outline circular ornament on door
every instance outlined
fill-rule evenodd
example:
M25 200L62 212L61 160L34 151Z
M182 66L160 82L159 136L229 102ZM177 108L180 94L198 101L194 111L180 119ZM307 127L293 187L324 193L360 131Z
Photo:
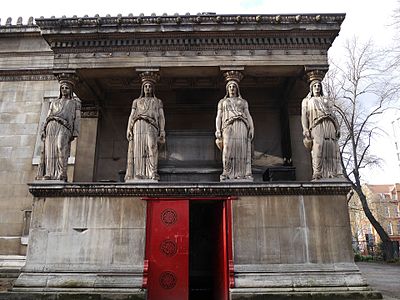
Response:
M177 220L177 215L176 211L170 208L166 208L161 214L161 219L164 224L168 226L171 225L175 224Z
M176 254L177 252L177 245L175 241L166 239L168 240L166 240L162 241L161 246L160 244L160 249L163 254L167 256L172 256Z
M167 271L166 271L162 273L161 274L159 278L159 283L162 288L167 289L171 289L175 287L176 285L177 280L176 276L173 272Z

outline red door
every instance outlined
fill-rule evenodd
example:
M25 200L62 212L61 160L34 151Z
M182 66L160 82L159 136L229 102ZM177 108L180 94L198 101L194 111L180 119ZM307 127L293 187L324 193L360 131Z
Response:
M147 205L147 225L146 248L146 257L148 261L148 300L187 300L189 293L189 201L184 199L180 200L160 199L155 200L149 199Z

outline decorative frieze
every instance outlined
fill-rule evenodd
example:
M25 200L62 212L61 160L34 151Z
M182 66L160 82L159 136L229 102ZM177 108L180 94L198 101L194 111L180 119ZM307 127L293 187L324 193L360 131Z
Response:
M36 69L32 70L4 70L0 71L0 81L47 81L56 80L56 79L53 74L53 70L49 69Z
M95 106L93 106L83 105L81 109L81 117L84 118L98 118L99 116L99 108Z
M348 193L351 187L349 183L345 182L338 182L300 183L302 182L276 184L266 183L218 183L196 184L180 184L176 183L170 184L116 183L62 183L58 184L42 182L29 183L29 191L36 197L60 197L69 196L73 197L90 196L111 196L116 197L120 196L145 197L201 197L208 196L212 197L223 196L251 196L274 195L344 195Z
M58 53L71 53L104 52L111 53L115 51L131 52L146 51L211 51L233 50L237 51L244 50L304 49L312 48L321 50L329 48L333 41L335 36L326 36L301 33L294 33L289 36L279 35L271 35L271 33L248 32L229 34L225 32L213 33L197 33L195 34L180 34L179 36L170 34L154 35L150 36L137 34L124 37L114 38L106 37L89 39L86 37L81 39L75 35L69 38L63 36L62 40L51 39L50 45L53 50Z

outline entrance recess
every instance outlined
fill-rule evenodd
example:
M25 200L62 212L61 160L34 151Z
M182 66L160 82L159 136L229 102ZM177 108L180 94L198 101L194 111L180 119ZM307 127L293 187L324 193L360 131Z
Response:
M204 299L227 300L229 295L229 263L231 259L230 206L231 200L226 198L176 199L148 199L147 213L146 258L148 262L148 277L145 281L148 289L148 300L154 300L158 299L191 300Z

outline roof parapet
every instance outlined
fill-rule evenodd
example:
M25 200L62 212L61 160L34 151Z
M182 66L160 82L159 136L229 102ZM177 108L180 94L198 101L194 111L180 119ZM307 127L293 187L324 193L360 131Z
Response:
M232 14L226 15L206 12L193 15L189 14L181 15L178 14L170 15L163 14L158 16L154 13L148 17L143 14L134 17L132 13L127 16L118 15L113 17L109 15L101 18L98 14L90 18L87 14L83 17L78 17L74 16L70 18L65 17L59 18L52 17L47 19L43 17L36 19L36 24L43 29L49 29L59 27L81 27L104 26L110 26L114 25L118 26L147 25L162 25L199 24L214 24L218 25L229 24L330 24L334 23L339 25L344 21L345 14L257 14Z
M1 19L0 20L0 27L4 27L20 26L18 27L25 26L35 26L34 22L34 18L33 17L29 17L26 23L23 23L23 19L22 17L18 17L17 21L14 25L11 17L8 17L5 23L6 24L2 24Z

